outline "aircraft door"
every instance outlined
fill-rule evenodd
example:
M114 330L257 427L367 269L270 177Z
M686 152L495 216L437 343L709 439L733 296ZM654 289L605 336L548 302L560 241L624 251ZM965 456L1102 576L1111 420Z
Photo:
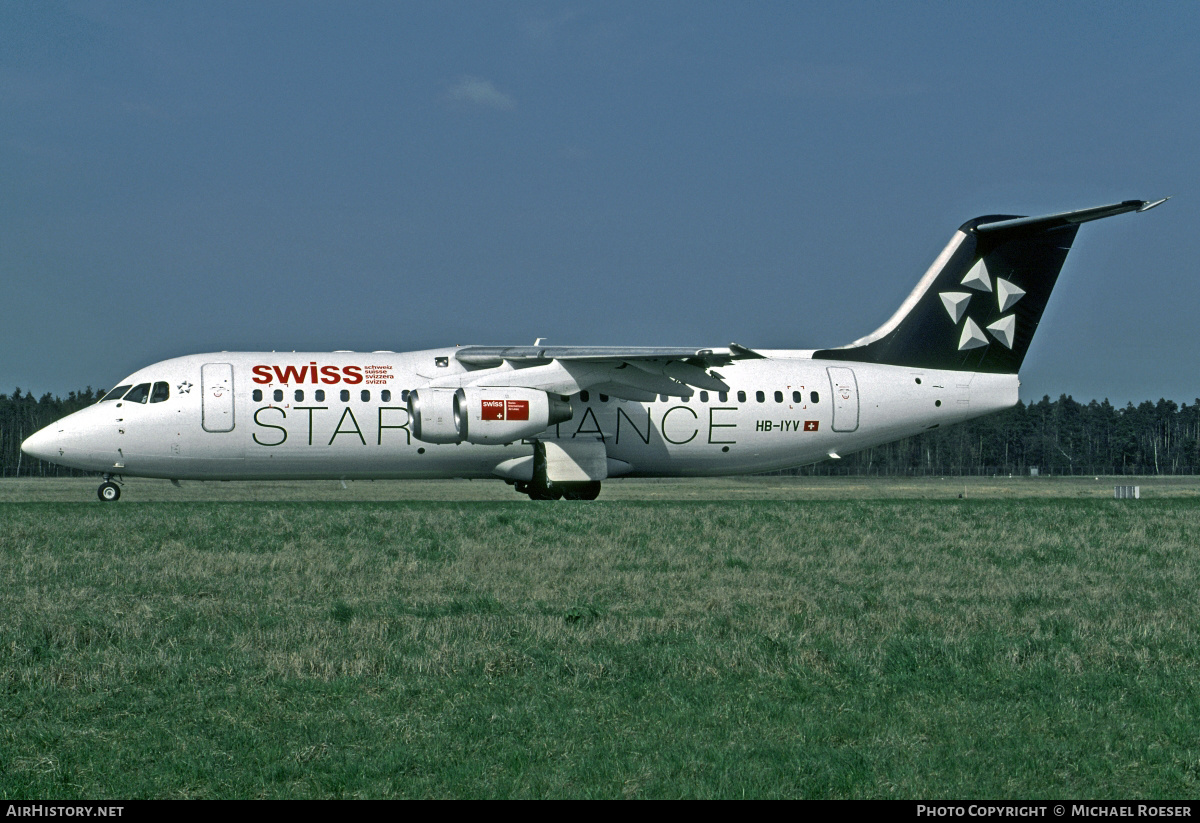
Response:
M853 432L859 427L859 405L858 390L855 375L852 369L841 367L828 367L827 371L829 376L833 401L833 413L832 430L836 432Z
M234 424L233 367L227 363L211 363L202 365L202 428L208 432L227 432L233 430Z

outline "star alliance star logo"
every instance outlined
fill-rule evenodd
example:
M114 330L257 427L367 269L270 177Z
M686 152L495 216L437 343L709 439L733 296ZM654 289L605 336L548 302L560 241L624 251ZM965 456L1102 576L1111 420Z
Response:
M176 387L180 393L185 394L190 393L190 388L194 385L185 380Z
M993 290L992 279L982 257L968 272L961 282L964 286L979 292L995 293L999 312L1003 314L1020 300L1025 291L1007 280L997 277ZM965 318L957 349L963 351L987 345L988 341L984 332L972 318L965 317L968 304L974 295L969 292L950 291L939 293L945 309L956 325ZM1007 348L1011 349L1015 339L1015 315L1009 314L986 326L987 331Z

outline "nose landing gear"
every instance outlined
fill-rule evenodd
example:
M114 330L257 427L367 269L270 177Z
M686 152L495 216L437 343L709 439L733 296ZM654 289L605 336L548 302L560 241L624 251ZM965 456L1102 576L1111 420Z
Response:
M114 502L120 499L121 492L120 488L112 479L112 475L105 474L104 481L98 488L98 497L103 502Z

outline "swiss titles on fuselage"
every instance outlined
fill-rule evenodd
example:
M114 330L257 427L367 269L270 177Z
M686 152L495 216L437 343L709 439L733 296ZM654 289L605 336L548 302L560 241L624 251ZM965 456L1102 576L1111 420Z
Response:
M336 366L332 365L320 366L316 361L310 361L306 366L258 364L252 367L253 382L259 384L271 384L276 382L284 384L315 384L384 385L392 380L392 365L381 364Z

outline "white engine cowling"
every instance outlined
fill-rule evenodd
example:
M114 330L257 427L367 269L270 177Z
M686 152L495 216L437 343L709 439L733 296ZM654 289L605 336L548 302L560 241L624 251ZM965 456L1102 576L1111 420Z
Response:
M426 388L411 391L408 400L408 410L414 437L425 442L434 443L458 443L462 441L456 419L456 389L436 389Z
M487 388L468 387L457 389L424 388L412 391L409 396L408 406L414 438L431 443L459 443L464 441L476 444L497 445L511 443L539 433L551 426L570 419L573 413L569 400L538 390L519 388Z
M571 419L573 412L570 402L557 395L551 395L543 391L523 388L489 388L465 387L456 392L456 419L462 439L475 444L507 444L538 434L556 424Z

